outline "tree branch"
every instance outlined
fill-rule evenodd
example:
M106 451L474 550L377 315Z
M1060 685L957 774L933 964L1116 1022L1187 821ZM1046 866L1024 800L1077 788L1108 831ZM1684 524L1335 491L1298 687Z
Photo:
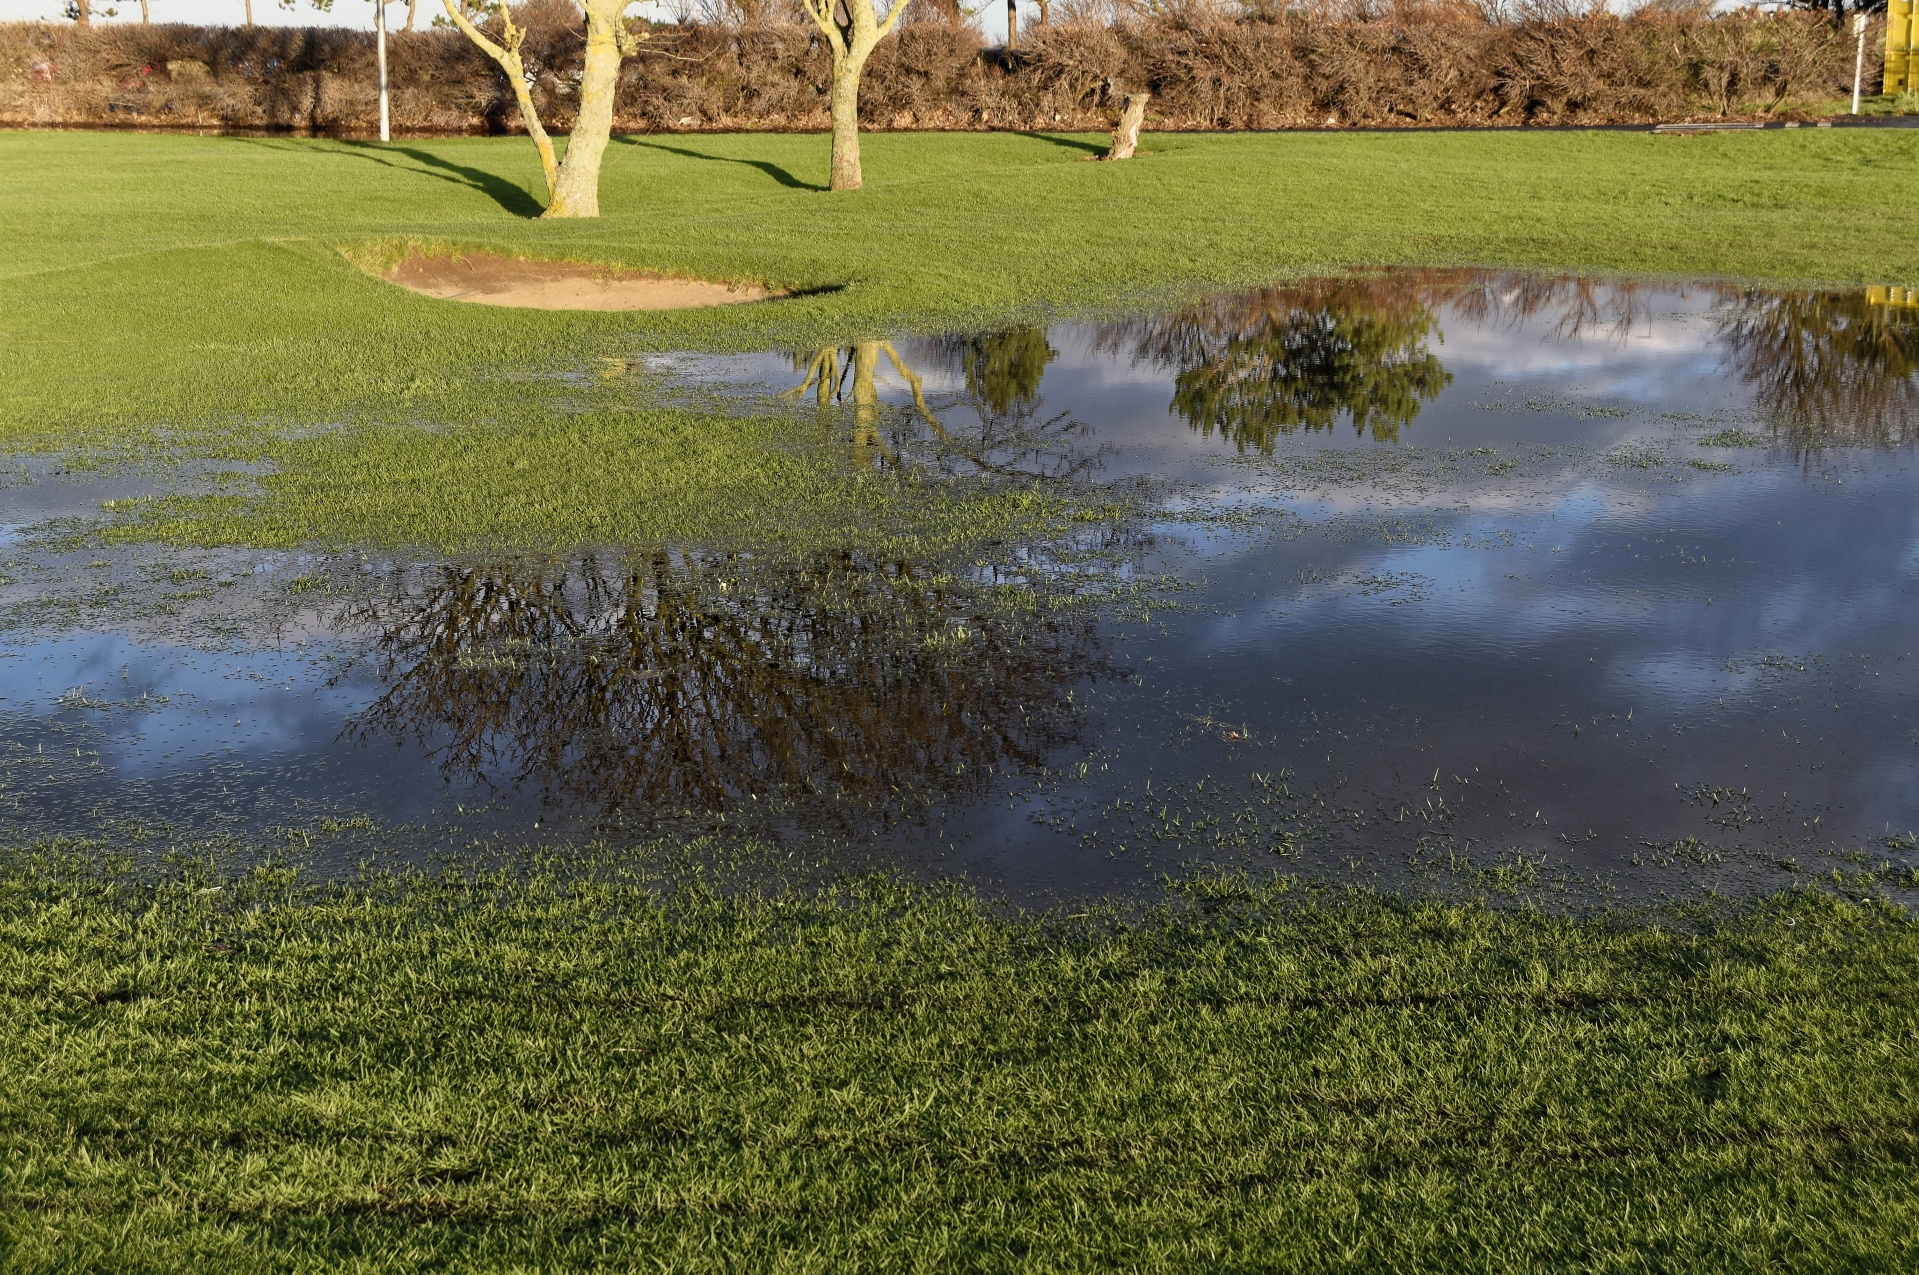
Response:
M442 0L443 6L454 22L473 43L501 66L513 88L521 115L540 156L550 204L555 197L558 179L558 167L551 141L540 120L532 100L520 48L525 34L514 26L509 11L502 5L505 46L495 43L480 30L452 0Z

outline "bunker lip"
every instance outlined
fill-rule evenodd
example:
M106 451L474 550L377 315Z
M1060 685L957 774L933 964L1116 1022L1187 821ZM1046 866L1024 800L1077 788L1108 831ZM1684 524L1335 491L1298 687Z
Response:
M788 295L755 283L723 283L582 263L508 257L489 253L463 253L457 256L414 253L385 272L384 279L414 292L440 299L506 307L588 311L675 310L752 302Z

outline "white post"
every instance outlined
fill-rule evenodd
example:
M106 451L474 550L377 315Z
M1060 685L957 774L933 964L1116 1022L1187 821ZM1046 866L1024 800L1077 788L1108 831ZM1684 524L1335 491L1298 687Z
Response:
M375 0L376 14L376 39L378 71L379 117L379 132L381 143L390 142L390 117L388 71L387 64L385 11L387 0Z
M1852 35L1860 36L1860 51L1852 63L1852 113L1857 116L1860 111L1860 83L1865 77L1865 13L1853 13L1852 18ZM382 79L381 84L387 83Z

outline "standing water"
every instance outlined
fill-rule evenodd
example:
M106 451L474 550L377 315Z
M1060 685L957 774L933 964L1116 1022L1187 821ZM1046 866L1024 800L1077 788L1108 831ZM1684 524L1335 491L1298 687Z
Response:
M358 818L454 836L633 838L668 828L745 828L855 862L975 877L1017 893L1121 890L1193 861L1292 871L1401 875L1459 862L1542 865L1654 889L1728 888L1776 866L1863 852L1907 863L1919 820L1919 521L1912 440L1919 413L1919 318L1879 293L1780 293L1720 285L1628 285L1484 272L1397 272L1289 284L1119 320L742 357L662 356L655 373L821 419L852 463L1035 487L1151 494L1153 514L1095 544L1005 547L1005 563L964 572L852 552L776 561L683 547L353 567L350 596L210 635L57 617L40 589L0 633L0 816L26 832L100 832L159 812L239 830ZM255 554L223 575L177 580L182 597L337 572L340 563ZM5 492L18 530L45 479ZM39 566L70 583L88 567Z

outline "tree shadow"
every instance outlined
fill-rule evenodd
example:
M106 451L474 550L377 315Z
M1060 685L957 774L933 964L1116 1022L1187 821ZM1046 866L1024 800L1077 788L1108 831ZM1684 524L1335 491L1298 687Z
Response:
M1110 147L1110 143L1093 142L1078 138L1032 131L1020 131L1016 135L1049 143L1066 149L1080 151L1091 155L1100 156L1106 154Z
M827 189L825 185L806 182L779 165L766 161L715 155L690 149L632 137L623 136L611 139L623 145L649 148L684 157L714 162L740 164L758 169L783 186L792 189L823 191Z
M487 195L509 213L531 219L542 215L544 207L536 197L512 181L490 171L454 163L424 149L349 139L338 139L335 144L346 149L336 152L405 171L418 173L462 185ZM386 155L402 155L426 167L420 168L395 162Z

